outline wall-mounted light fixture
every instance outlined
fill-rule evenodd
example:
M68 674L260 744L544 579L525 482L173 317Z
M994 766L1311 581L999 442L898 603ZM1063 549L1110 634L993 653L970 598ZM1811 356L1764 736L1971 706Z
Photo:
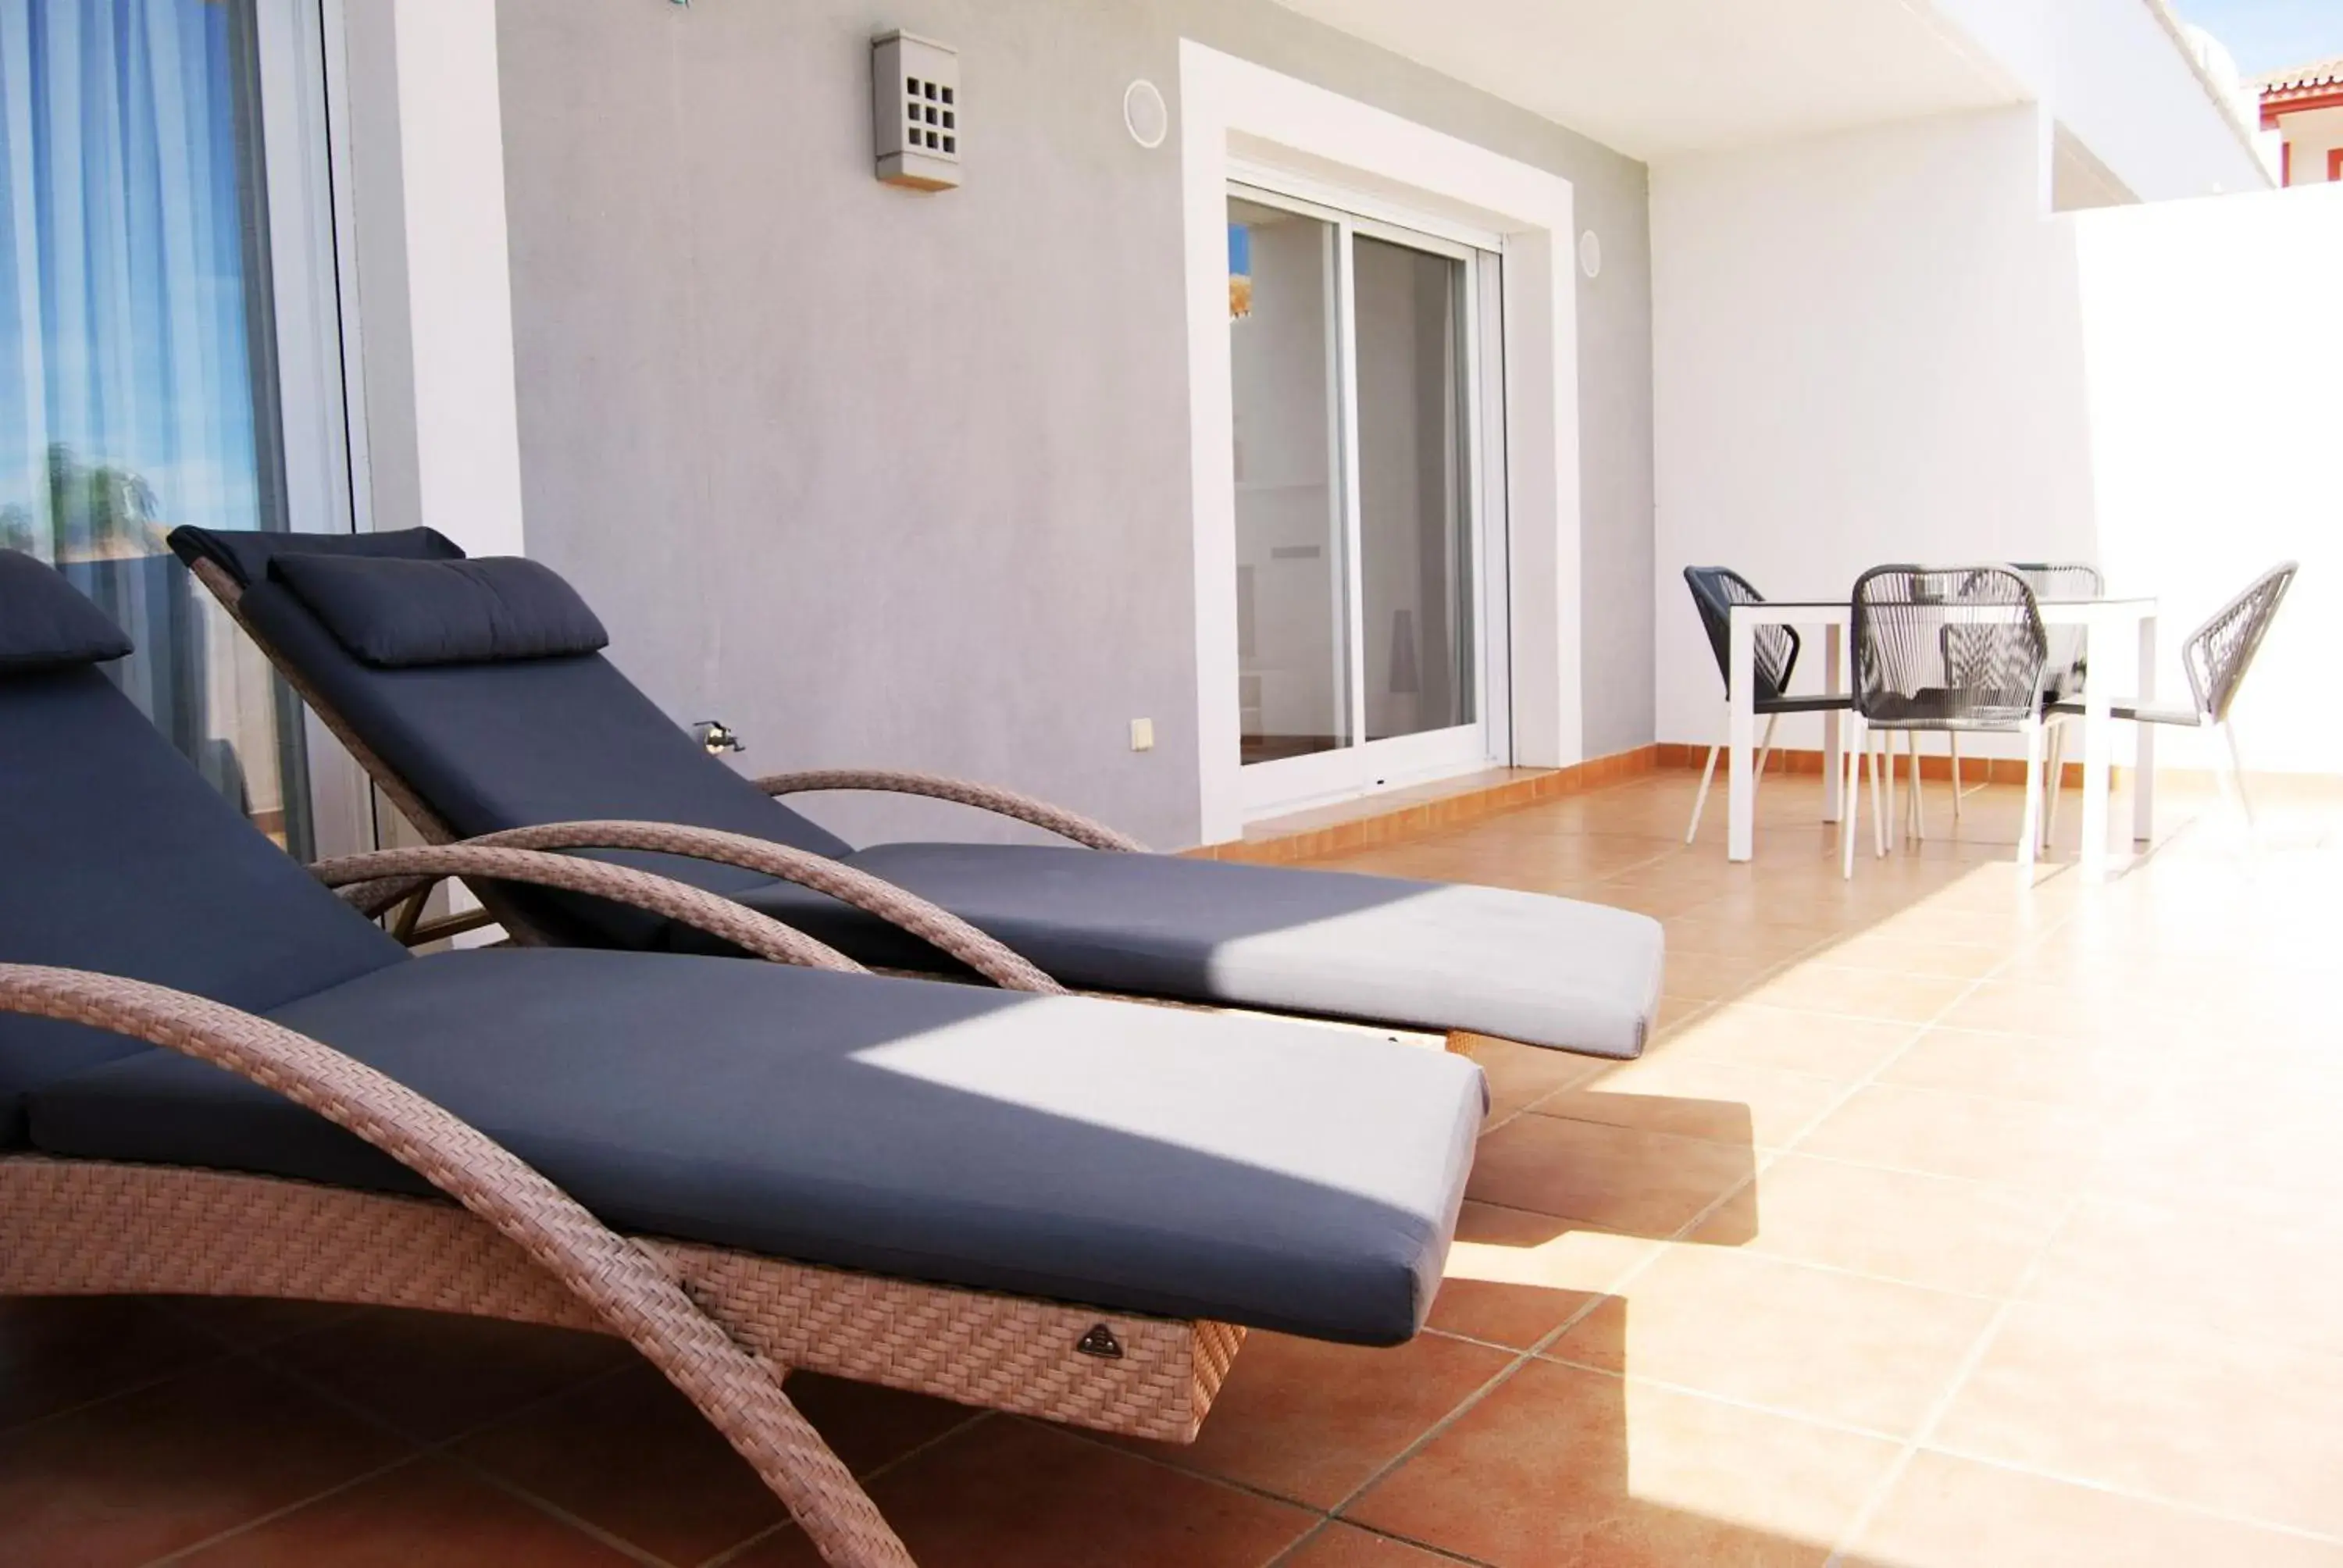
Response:
M1601 242L1595 232L1590 229L1580 235L1577 247L1579 263L1584 275L1590 280L1599 277L1603 265L1603 254Z
M896 29L875 36L871 47L872 100L877 177L883 182L927 192L952 188L962 184L960 139L963 128L958 53L949 45Z

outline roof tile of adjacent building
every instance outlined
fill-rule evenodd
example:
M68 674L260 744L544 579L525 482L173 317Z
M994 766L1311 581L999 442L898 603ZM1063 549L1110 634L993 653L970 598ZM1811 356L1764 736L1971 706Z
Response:
M2325 106L2343 95L2343 55L2284 69L2256 77L2250 85L2259 94L2266 126L2275 113L2313 106Z

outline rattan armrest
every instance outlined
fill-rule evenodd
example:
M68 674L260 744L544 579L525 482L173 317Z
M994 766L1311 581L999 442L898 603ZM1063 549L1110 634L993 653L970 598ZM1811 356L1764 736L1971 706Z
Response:
M1146 846L1129 836L1080 814L1008 789L927 773L878 769L826 769L777 774L754 780L757 788L775 797L797 793L832 790L871 790L920 795L960 804L1027 822L1092 849L1142 853Z
M441 1106L321 1042L216 1001L136 980L65 969L0 964L0 1010L105 1029L232 1071L317 1113L398 1161L515 1243L654 1364L702 1411L791 1510L831 1562L909 1568L910 1557L852 1476L781 1392L779 1370L740 1345L692 1302L665 1268L634 1242L618 1235L527 1163Z
M502 847L528 850L620 849L671 854L747 869L815 890L875 915L916 936L1005 989L1062 995L1063 987L1003 943L951 913L890 883L820 855L745 835L667 823L618 820L587 820L509 829L465 840L467 846Z
M849 972L866 972L862 966L818 940L729 899L647 872L598 861L535 850L470 844L453 844L379 850L318 862L309 869L327 888L364 885L361 909L375 914L435 879L450 876L547 887L602 898L657 913L718 937L762 958L808 967Z

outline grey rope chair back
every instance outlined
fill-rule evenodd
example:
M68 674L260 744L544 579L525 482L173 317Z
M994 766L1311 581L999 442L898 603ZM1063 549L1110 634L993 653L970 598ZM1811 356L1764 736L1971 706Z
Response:
M1910 729L2011 729L2036 715L2048 643L2033 591L2016 571L2000 567L1936 568L1898 565L1873 568L1857 579L1852 597L1853 706L1869 722Z
M2298 568L2291 560L2269 570L2193 632L2183 646L2183 661L2199 718L2215 722L2225 722L2237 690Z
M2080 697L2087 673L2087 634L2081 627L2064 626L2047 628L2049 645L2045 680L2046 697L2051 701ZM2038 599L2092 599L2105 596L2104 578L2097 568L2084 563L2017 562L2010 565L2027 582Z
M1764 596L1741 575L1722 567L1686 567L1684 575L1715 655L1722 679L1729 689L1729 611L1732 605L1764 603ZM1787 626L1767 625L1755 628L1753 652L1754 701L1762 702L1778 699L1786 692L1802 646L1796 631Z

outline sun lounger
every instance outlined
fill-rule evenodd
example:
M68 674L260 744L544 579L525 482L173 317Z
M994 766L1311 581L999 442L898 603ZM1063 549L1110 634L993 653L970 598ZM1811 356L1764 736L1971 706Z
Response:
M1352 1020L1405 1030L1473 1033L1612 1058L1639 1054L1658 1006L1663 944L1657 922L1630 911L1521 891L1218 862L1141 852L1125 837L1069 811L998 790L918 775L824 771L748 780L706 752L602 655L603 627L564 581L538 563L471 559L430 529L357 536L239 535L181 528L170 540L419 829L439 840L532 830L503 841L552 849L608 847L575 822L620 819L719 830L841 863L942 906L1076 990ZM896 969L951 969L932 947L825 894L724 859L720 846L673 846L714 860L629 859L779 918L868 964ZM953 799L1050 829L1074 844L898 843L855 849L774 798L830 788L901 789ZM554 941L648 949L710 946L702 937L654 918L586 911L560 897L478 889L507 923Z
M0 1295L139 1292L240 1294L394 1304L619 1333L689 1395L766 1480L834 1564L905 1564L910 1559L875 1507L780 1389L798 1366L1120 1432L1192 1438L1250 1324L1349 1343L1395 1344L1421 1327L1441 1273L1485 1101L1480 1071L1460 1058L1272 1020L874 976L733 901L620 866L500 847L393 852L394 872L448 866L588 901L640 898L727 945L829 967L636 951L487 949L417 958L269 843L176 755L98 668L129 650L119 630L43 565L0 557Z

